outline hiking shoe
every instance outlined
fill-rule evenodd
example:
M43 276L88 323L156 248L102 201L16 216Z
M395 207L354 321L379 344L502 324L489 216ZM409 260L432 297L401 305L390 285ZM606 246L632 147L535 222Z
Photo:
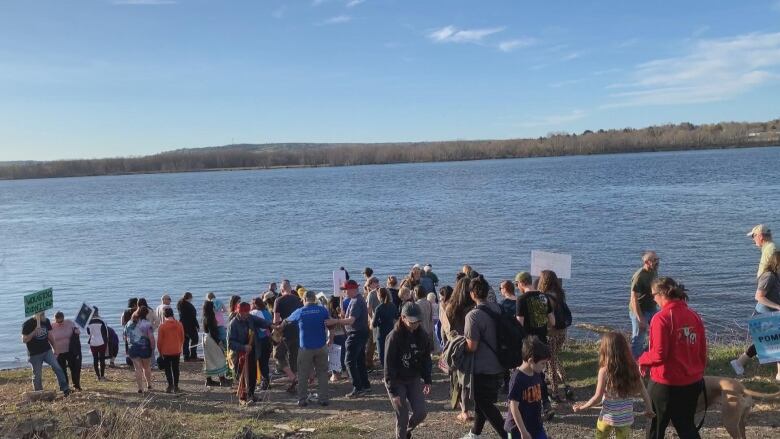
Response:
M353 389L351 392L346 395L346 397L352 399L357 398L363 395L362 391L358 389Z
M737 376L743 376L745 371L744 367L740 363L736 358L729 363Z
M372 393L372 389L371 387L367 387L361 390L362 394L368 394Z
M308 401L305 399L300 399L299 401L298 399L297 406L300 407L305 407L308 405Z

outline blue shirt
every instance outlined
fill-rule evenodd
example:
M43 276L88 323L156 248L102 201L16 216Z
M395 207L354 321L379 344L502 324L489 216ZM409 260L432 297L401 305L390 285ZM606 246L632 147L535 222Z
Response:
M544 385L541 373L528 376L517 368L512 371L507 399L511 401L517 401L524 425L533 438L539 438L546 437L542 421L542 405L541 386ZM510 410L507 410L504 427L507 432L520 432L515 422Z
M300 334L299 341L300 348L307 349L319 349L325 346L327 339L327 334L325 321L330 319L330 315L326 308L320 305L314 304L309 304L296 310L285 319L288 323L297 322Z

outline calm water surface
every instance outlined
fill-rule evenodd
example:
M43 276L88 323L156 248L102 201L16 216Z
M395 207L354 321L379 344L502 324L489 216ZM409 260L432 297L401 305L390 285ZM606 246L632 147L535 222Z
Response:
M751 314L759 252L745 235L756 223L767 223L780 230L780 148L730 150L307 169L193 173L14 181L0 181L0 338L7 341L0 353L0 367L23 365L27 354L19 338L23 315L23 294L46 287L55 288L55 309L74 317L82 301L99 307L111 327L119 328L118 318L128 296L145 296L155 307L164 291L175 297L192 290L198 304L209 290L225 298L234 292L246 297L262 292L270 281L284 278L318 290L330 289L330 271L344 265L356 278L367 264L383 279L389 274L403 275L414 262L431 262L443 283L450 283L461 264L470 263L494 285L529 267L532 248L573 254L573 278L565 283L576 321L627 327L628 283L644 249L656 249L662 259L660 272L683 281L690 290L693 306L704 315L710 332L727 332Z

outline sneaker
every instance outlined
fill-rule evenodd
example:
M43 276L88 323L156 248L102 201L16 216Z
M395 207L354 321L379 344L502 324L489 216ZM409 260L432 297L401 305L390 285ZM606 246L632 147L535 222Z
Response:
M64 397L68 397L72 392L73 391L69 388L68 388L63 391L63 393Z
M372 393L372 389L371 387L367 387L361 390L362 394L368 394Z
M299 401L298 399L297 406L300 407L305 407L308 405L308 401L305 399L300 399Z
M174 387L173 390L173 392L177 394L182 393L184 392L178 387Z
M736 358L729 363L737 376L743 376L745 371L745 369L744 368Z
M318 403L319 405L325 407L329 405L329 401L325 400L322 400L318 401Z
M346 395L346 397L352 399L357 398L363 395L362 391L358 389L353 389L351 392Z
M473 433L469 431L466 435L461 438L462 439L468 439L479 438L482 436Z

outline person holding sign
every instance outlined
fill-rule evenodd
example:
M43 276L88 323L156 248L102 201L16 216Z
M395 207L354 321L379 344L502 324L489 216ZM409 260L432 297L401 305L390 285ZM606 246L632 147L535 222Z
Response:
M55 374L61 391L66 396L71 393L66 376L57 361L52 350L53 338L51 333L52 327L51 323L45 316L45 312L41 311L29 319L25 321L22 327L22 342L26 344L30 362L33 372L33 387L35 391L39 391L43 390L42 381L42 367L43 363L47 364L51 367Z
M780 311L780 251L775 251L768 257L766 268L760 276L758 280L758 284L755 296L756 303L754 315L764 314L772 312ZM730 363L736 374L741 377L744 373L744 369L748 361L757 356L756 344L752 344L747 350L736 359L731 361ZM778 370L775 379L780 382L780 363L777 363Z
M50 332L53 342L52 344L57 361L63 371L67 381L68 377L68 369L70 370L74 389L81 391L80 382L80 375L82 363L82 359L81 346L79 338L80 331L73 321L64 318L64 312L58 311L55 315L55 322Z

